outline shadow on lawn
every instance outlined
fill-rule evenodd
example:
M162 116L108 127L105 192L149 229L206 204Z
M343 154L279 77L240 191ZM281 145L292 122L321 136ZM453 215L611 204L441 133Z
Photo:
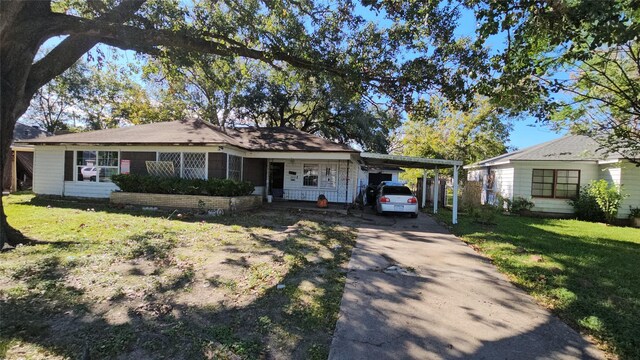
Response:
M456 229L458 233L482 248L487 241L499 244L491 250L494 263L503 271L521 279L517 284L528 292L540 295L553 307L553 311L575 328L590 334L607 343L609 349L625 358L640 358L640 328L637 323L640 318L640 273L637 266L640 255L640 244L599 237L581 237L561 234L541 229L538 225L564 226L555 220L521 217L509 217L509 219L489 227L469 223ZM541 261L532 260L531 255L542 255ZM521 257L515 261L510 257Z
M173 359L234 358L238 355L244 358L278 357L277 350L282 341L294 344L292 358L326 358L344 285L345 275L341 265L348 261L354 241L349 237L337 237L330 226L319 225L315 230L321 236L315 245L333 253L335 258L317 263L307 263L304 255L315 250L303 241L305 235L291 236L286 241L276 242L260 237L253 238L297 260L280 282L286 284L285 290L269 287L249 303L240 306L223 304L191 305L178 300L178 293L193 285L193 269L189 269L139 299L130 301L124 296L115 297L99 305L86 297L82 289L69 285L70 274L80 264L55 257L49 257L41 263L23 268L14 274L14 280L24 280L28 290L0 298L0 354L3 358L13 339L35 344L57 355L73 358L93 359L106 358L169 358ZM157 238L157 234L146 233L126 241L142 244L142 249L130 254L147 259L162 260L174 248L149 249L149 244ZM310 282L318 286L308 307L298 297L298 286L304 281ZM123 307L126 321L115 324L104 316L110 307ZM339 240L341 248L330 248L330 238ZM146 269L130 269L129 273L144 274ZM209 280L213 290L224 283ZM167 266L161 261L156 266Z

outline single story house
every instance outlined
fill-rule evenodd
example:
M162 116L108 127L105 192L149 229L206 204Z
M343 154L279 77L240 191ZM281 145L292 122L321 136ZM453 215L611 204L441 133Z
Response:
M2 176L2 191L13 192L20 190L30 189L33 181L33 169L34 147L31 145L14 143L21 141L25 140L45 137L50 134L36 126L32 126L19 122L14 126L13 137L14 142L11 145L11 150L6 162Z
M360 152L346 145L333 142L292 128L262 127L220 128L204 121L174 121L79 133L67 134L24 141L35 147L33 191L38 194L93 198L108 198L111 192L119 189L110 179L111 175L119 173L154 174L172 175L184 178L218 178L251 181L255 186L255 195L270 195L276 198L314 201L323 193L331 203L352 203L360 190L370 179L367 165L360 159ZM398 167L376 166L372 172L374 181L381 177L397 180Z
M581 187L588 184L593 180L604 179L613 184L621 185L623 193L628 195L622 203L618 214L618 218L628 218L630 207L640 207L640 168L627 160L620 154L603 152L593 139L580 135L569 135L561 138L478 162L464 167L468 172L468 181L483 181L482 203L495 203L498 195L512 200L519 197L531 200L535 205L532 211L555 214L570 214L574 212L569 200L577 196Z

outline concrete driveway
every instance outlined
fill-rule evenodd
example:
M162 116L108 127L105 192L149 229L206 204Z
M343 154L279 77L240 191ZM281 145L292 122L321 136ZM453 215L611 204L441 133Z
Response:
M418 219L391 216L379 217L365 215L349 265L349 271L340 309L340 315L331 346L329 359L565 359L605 358L602 353L575 331L534 302L531 297L513 285L489 262L426 215L421 214Z

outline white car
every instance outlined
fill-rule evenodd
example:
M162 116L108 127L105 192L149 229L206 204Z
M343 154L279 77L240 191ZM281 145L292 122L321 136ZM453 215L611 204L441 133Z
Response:
M89 166L81 168L81 172L83 179L83 181L89 180L90 181L96 181L97 171L96 167Z
M408 213L415 219L418 215L418 202L416 198L408 187L397 183L385 183L380 186L376 200L376 213L380 214L389 213Z

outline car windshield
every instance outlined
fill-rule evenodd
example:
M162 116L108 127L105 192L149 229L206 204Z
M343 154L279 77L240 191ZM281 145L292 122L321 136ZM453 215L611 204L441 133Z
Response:
M411 191L408 187L404 186L384 186L382 190L383 194L388 195L413 195Z

